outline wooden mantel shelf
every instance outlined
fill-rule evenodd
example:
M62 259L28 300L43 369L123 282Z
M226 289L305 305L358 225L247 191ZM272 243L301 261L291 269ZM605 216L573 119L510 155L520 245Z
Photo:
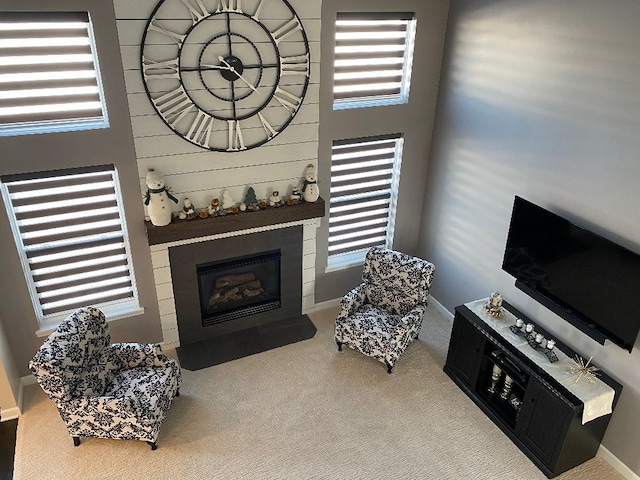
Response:
M316 218L325 217L325 201L320 197L315 203L302 202L296 205L284 205L280 207L268 207L264 210L253 212L244 212L203 219L198 217L191 220L183 220L175 219L169 225L161 227L154 226L150 221L145 221L149 244L154 245L231 232Z

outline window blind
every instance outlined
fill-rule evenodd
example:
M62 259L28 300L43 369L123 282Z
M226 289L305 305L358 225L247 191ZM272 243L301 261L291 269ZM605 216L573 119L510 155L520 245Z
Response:
M31 175L2 175L2 191L9 214L36 310L41 321L55 315L66 313L87 305L101 306L133 302L137 308L137 294L134 283L124 219L120 207L118 183L113 165L78 170L60 171Z
M381 137L335 141L332 148L328 250L328 268L337 267L362 261L369 247L380 245L392 247L394 220L402 150L402 138L399 134Z
M408 99L416 22L412 13L338 13L336 23L334 74L334 109L347 108L394 103L406 103Z
M0 18L0 135L16 135L42 132L75 130L87 128L99 128L108 126L91 25L87 12L3 12Z

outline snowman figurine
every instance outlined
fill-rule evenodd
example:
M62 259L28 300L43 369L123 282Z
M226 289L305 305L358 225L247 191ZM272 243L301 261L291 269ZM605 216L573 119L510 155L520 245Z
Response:
M175 197L166 189L164 181L152 168L149 168L146 178L147 191L145 195L144 203L147 207L148 214L151 221L154 226L165 226L169 224L172 218L172 211L169 200L178 203L178 199Z
M311 163L307 168L305 174L305 178L302 189L303 197L304 201L309 202L314 202L318 200L319 196L319 189L317 183L315 168Z

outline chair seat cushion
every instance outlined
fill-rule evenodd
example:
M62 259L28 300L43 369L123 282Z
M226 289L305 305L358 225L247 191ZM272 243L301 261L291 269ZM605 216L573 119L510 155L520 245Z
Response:
M118 372L104 395L119 398L135 398L141 411L139 413L142 419L149 422L153 422L157 419L162 417L164 412L168 409L171 402L173 392L169 393L166 388L174 383L170 378L172 374L169 367L159 367L153 368L140 367L129 369L125 369Z
M365 336L370 336L382 339L386 343L396 337L398 325L401 321L400 315L393 315L383 308L370 304L365 304L358 309L354 314L345 320L345 327L354 334L360 333Z

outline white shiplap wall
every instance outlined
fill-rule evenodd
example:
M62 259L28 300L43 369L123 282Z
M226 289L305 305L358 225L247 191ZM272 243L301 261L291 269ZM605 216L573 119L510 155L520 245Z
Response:
M144 90L140 69L140 45L147 20L157 4L158 0L114 0L115 11L134 139L142 194L146 189L144 178L148 168L153 167L163 176L166 184L178 199L189 197L197 208L205 208L213 197L221 198L223 190L228 190L236 202L241 201L248 187L252 186L259 198L267 198L274 189L287 196L293 187L300 184L307 165L314 164L317 169L319 102L320 31L321 0L288 0L301 20L308 37L311 55L310 83L302 106L287 129L265 145L247 151L230 153L213 152L197 147L172 132L157 115ZM151 247L156 288L160 309L165 345L178 346L178 336L167 247L167 244ZM317 221L308 221L304 224L303 265L303 312L314 307L316 235ZM270 13L268 0L260 18L269 18ZM203 241L214 237L192 239L192 241ZM251 233L243 230L232 235ZM212 0L204 0L205 5L209 5ZM289 225L280 225L269 228L278 228Z
M321 1L291 0L291 4L301 19L309 40L311 55L311 70L309 87L302 107L286 130L265 145L248 151L230 153L212 152L193 145L172 132L157 115L144 90L140 70L140 44L148 18L157 4L157 0L114 0L122 57L141 185L141 190L145 191L144 178L149 167L155 168L164 178L167 185L179 199L189 197L196 206L202 208L209 204L212 197L221 197L223 190L228 189L236 202L242 200L248 186L253 186L259 198L267 198L273 190L278 190L283 195L288 195L293 187L299 185L307 164L314 164L317 168L319 100L320 28ZM261 17L266 18L269 13L269 3L267 0Z

